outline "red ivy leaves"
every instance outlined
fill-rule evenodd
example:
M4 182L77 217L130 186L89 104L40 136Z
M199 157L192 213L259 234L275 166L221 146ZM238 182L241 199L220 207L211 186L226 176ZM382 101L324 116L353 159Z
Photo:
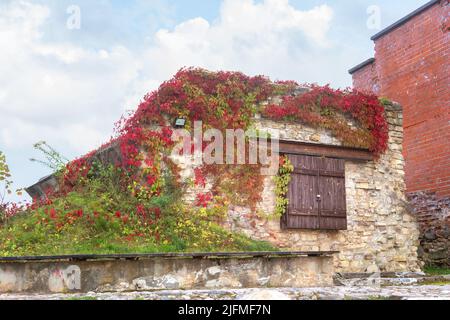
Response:
M32 206L30 205L23 205L19 203L3 203L5 204L0 204L0 223L2 219L8 219L13 217L23 212Z
M149 209L142 205L138 205L136 208L138 217L145 223L152 225L156 223L161 217L161 209L157 207L151 208L149 208Z
M52 207L44 209L45 216L38 222L46 225L52 223L59 232L67 225L73 225L76 221L80 221L93 225L95 221L102 220L113 221L115 220L125 225L132 221L136 222L141 221L143 225L148 226L154 225L161 219L162 213L159 207L147 208L141 204L136 207L136 215L131 215L125 214L120 211L117 211L113 214L95 212L91 213L87 213L82 209L65 212L59 212L56 208Z
M64 177L64 185L69 187L74 185L78 182L80 178L85 177L87 176L90 170L91 166L87 161L88 157L84 157L79 159L78 159L71 162L66 166L66 171Z
M205 176L204 176L201 168L195 168L194 171L195 178L194 181L195 186L198 186L204 188L206 187L206 180Z
M160 162L164 161L169 169L175 173L176 169L170 162L167 157L173 145L171 128L175 119L183 116L189 125L195 120L202 120L204 125L222 130L233 128L248 129L256 107L272 97L281 96L283 102L264 107L261 111L265 117L275 120L295 121L330 130L346 145L369 148L377 157L387 149L388 129L383 107L376 96L362 93L354 90L335 90L327 86L322 87L314 85L309 86L309 91L299 95L294 94L299 85L292 81L271 82L268 78L262 76L250 77L238 72L210 72L202 69L190 68L181 70L171 79L163 83L158 89L146 95L134 114L127 119L123 118L118 123L116 143L120 146L123 174L122 184L126 187L136 181L142 184L138 189L149 189L153 187L151 194L159 194L155 184L161 177ZM206 175L215 171L228 179L238 181L229 185L238 195L244 186L253 193L246 198L254 202L260 198L256 188L261 184L259 176L242 173L257 171L257 167L246 170L215 170L202 167L195 171L195 185L206 186ZM66 185L73 187L80 178L86 176L90 170L89 159L96 153L92 153L69 164L64 179ZM208 195L199 195L196 202L203 207L210 199ZM357 127L350 126L348 120L352 120ZM141 172L143 164L145 168L145 176Z
M49 213L50 219L56 219L57 217L57 213L55 209L53 208L51 208Z
M195 205L199 207L202 207L206 208L212 202L213 198L212 194L210 193L198 193L196 197L196 201Z
M282 103L278 105L271 104L263 110L263 115L268 118L275 120L282 120L295 121L330 130L347 145L358 147L369 148L377 157L386 150L388 138L388 127L385 116L385 110L378 98L374 95L367 94L354 90L335 90L327 86L323 87L312 85L309 92L296 96L288 96L284 97ZM349 117L356 122L357 128L353 129L349 124L345 116ZM345 115L339 118L338 114Z

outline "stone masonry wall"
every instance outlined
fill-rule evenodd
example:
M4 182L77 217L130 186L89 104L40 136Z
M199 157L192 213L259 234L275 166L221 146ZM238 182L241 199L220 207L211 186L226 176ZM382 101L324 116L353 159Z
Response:
M333 261L337 272L416 271L420 270L418 260L419 229L415 218L407 209L404 178L404 160L402 154L403 129L402 124L402 108L398 105L394 104L386 108L390 132L389 149L379 160L367 162L346 161L346 182L348 231L337 231L281 230L279 219L269 219L263 217L273 213L276 199L274 191L275 187L273 176L268 176L265 180L265 187L263 193L263 201L259 205L258 213L253 213L247 208L231 206L225 226L231 230L243 233L255 239L268 241L282 249L308 251L340 251ZM280 139L340 146L342 144L327 131L314 129L304 125L281 123L263 119L258 119L256 127L274 133L279 133ZM177 159L186 178L193 175L192 165L188 162ZM205 192L205 190L190 190L186 200L191 201L197 192Z
M240 288L267 288L274 287L278 288L321 287L329 287L333 285L333 262L330 256L314 257L295 255L289 257L273 255L265 257L250 256L234 257L217 257L211 256L206 258L182 257L144 257L129 259L113 259L105 257L97 260L75 261L70 262L65 260L43 261L0 261L0 293L69 293L141 291L193 289L214 290Z
M450 266L450 198L439 198L436 194L419 192L407 195L410 201L411 207L419 222L420 228L420 239L419 258L427 264L432 265Z

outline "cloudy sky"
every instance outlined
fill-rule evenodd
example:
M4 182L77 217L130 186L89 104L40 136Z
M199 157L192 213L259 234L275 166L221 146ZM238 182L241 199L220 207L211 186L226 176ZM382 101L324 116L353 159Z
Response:
M69 158L84 154L108 139L112 133L113 124L124 113L134 108L145 93L154 89L183 66L199 66L214 70L239 70L251 75L263 74L275 79L330 84L335 87L351 86L351 79L346 70L374 55L370 36L427 2L427 0L221 0L96 0L0 0L0 149L6 153L17 187L30 185L50 171L38 164L30 162L28 158L39 157L31 145L43 139Z

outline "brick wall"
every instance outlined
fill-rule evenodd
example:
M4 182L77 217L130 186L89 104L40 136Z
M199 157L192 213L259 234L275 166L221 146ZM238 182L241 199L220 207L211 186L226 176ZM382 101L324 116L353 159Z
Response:
M385 34L375 38L375 62L353 73L354 87L364 90L369 90L402 104L404 109L404 155L406 162L406 184L412 212L414 212L420 224L420 245L419 256L428 264L450 265L450 222L449 218L450 190L450 16L450 1L441 0Z
M373 93L379 94L380 88L379 82L378 75L376 71L376 61L363 67L353 74L353 86L358 89L364 91L375 92Z
M450 6L449 1L445 0L433 6L375 41L375 64L369 65L354 73L354 86L361 89L371 90L403 105L404 109L404 127L405 131L404 152L406 160L406 179L408 192L434 192L440 197L450 196L450 57ZM379 92L372 90L379 85Z

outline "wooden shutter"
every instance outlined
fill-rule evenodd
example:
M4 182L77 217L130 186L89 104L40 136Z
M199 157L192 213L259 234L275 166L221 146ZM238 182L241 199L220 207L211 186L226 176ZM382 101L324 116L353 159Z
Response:
M322 158L321 160L322 168L319 173L319 193L321 196L321 200L319 203L319 215L320 229L325 230L347 230L346 204L345 181L345 160L336 159Z
M288 193L289 205L286 213L282 218L281 222L282 228L289 229L341 230L347 229L346 207L345 184L345 160L296 155L288 155L288 156L294 167Z

